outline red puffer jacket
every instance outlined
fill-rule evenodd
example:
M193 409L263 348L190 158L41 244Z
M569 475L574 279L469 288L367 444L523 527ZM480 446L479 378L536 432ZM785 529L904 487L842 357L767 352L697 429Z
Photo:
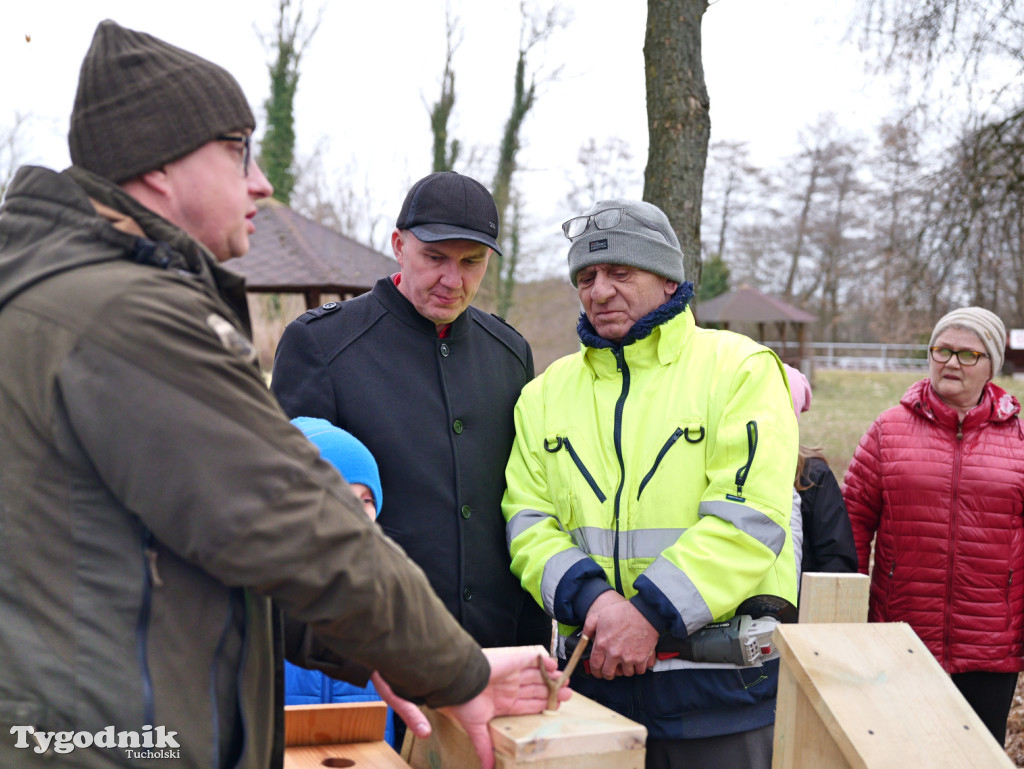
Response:
M1024 669L1024 435L1017 415L1021 407L1015 398L989 382L980 402L959 425L956 411L943 403L926 379L911 385L898 405L879 416L861 440L845 478L844 496L853 528L861 573L867 573L871 541L877 530L870 594L869 621L907 621L949 674L974 671L1013 672Z

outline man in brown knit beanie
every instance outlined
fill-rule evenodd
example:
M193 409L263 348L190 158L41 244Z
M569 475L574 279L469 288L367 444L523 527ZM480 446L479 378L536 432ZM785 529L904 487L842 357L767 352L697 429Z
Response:
M421 737L429 726L412 701L451 708L473 739L485 768L494 764L486 722L495 714L541 711L547 694L535 661L539 647L509 654L484 653L449 615L418 568L368 520L344 480L282 413L254 362L243 282L219 263L247 252L257 200L273 192L250 153L254 116L236 80L219 66L149 35L101 22L83 64L68 135L73 165L61 173L38 167L20 168L0 210L0 670L0 766L135 766L151 758L179 758L188 766L266 769L282 762L281 650L293 660L361 685L372 673L379 689Z
M251 134L256 121L239 84L226 70L200 57L141 32L126 29L109 20L100 23L82 64L69 132L69 147L74 169L82 169L119 185L151 211L162 215L208 248L219 261L243 255L248 249L256 200L271 195L273 189L251 157Z

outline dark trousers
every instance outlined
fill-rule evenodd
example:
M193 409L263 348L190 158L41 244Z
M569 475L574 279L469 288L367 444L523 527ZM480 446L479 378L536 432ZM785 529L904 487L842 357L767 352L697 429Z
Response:
M1016 688L1018 673L1013 673L979 672L954 673L950 678L1001 746L1005 746L1008 715Z
M752 731L715 737L684 740L647 740L645 769L771 769L774 726L769 725Z

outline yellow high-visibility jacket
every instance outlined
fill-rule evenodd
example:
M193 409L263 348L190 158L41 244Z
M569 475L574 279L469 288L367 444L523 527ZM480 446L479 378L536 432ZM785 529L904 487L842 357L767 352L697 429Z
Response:
M798 431L784 372L775 353L738 334L696 328L683 299L683 311L660 323L656 316L649 334L620 348L586 332L587 322L581 322L582 351L557 361L523 389L515 411L516 438L506 474L508 488L502 502L513 569L527 591L559 622L559 648L564 650L564 638L582 624L594 599L607 588L619 591L661 632L684 638L711 622L729 618L746 597L768 594L797 603L796 563L790 527ZM686 667L669 660L642 676L614 681L574 680L573 686L648 726L651 737L680 738L744 731L773 723L777 662L744 671Z

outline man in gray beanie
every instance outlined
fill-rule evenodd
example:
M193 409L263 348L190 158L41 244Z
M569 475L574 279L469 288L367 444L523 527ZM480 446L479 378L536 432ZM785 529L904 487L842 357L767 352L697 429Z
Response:
M570 281L576 286L583 310L577 325L582 351L557 361L524 389L515 409L516 438L506 474L508 487L503 503L513 570L527 590L559 624L558 656L568 656L578 628L591 639L589 662L572 677L573 688L647 727L647 767L770 768L778 661L758 659L752 666L711 666L658 653L712 623L727 620L752 596L774 596L773 605L797 602L796 559L790 527L798 431L781 363L773 352L738 334L696 328L688 305L693 289L684 279L682 252L667 216L653 204L627 200L606 200L565 223Z
M185 766L263 768L282 765L281 646L292 659L362 686L369 675L421 737L429 727L415 705L390 693L435 706L449 706L473 739L485 767L494 762L486 722L499 712L540 712L547 700L534 649L502 656L484 653L448 614L419 569L368 520L342 478L282 413L255 364L242 281L219 263L247 252L257 201L273 191L251 156L252 113L238 84L223 68L148 35L105 21L99 25L82 66L68 137L73 165L62 173L36 167L20 168L0 210L0 625L0 766L134 766L150 758L180 758Z

